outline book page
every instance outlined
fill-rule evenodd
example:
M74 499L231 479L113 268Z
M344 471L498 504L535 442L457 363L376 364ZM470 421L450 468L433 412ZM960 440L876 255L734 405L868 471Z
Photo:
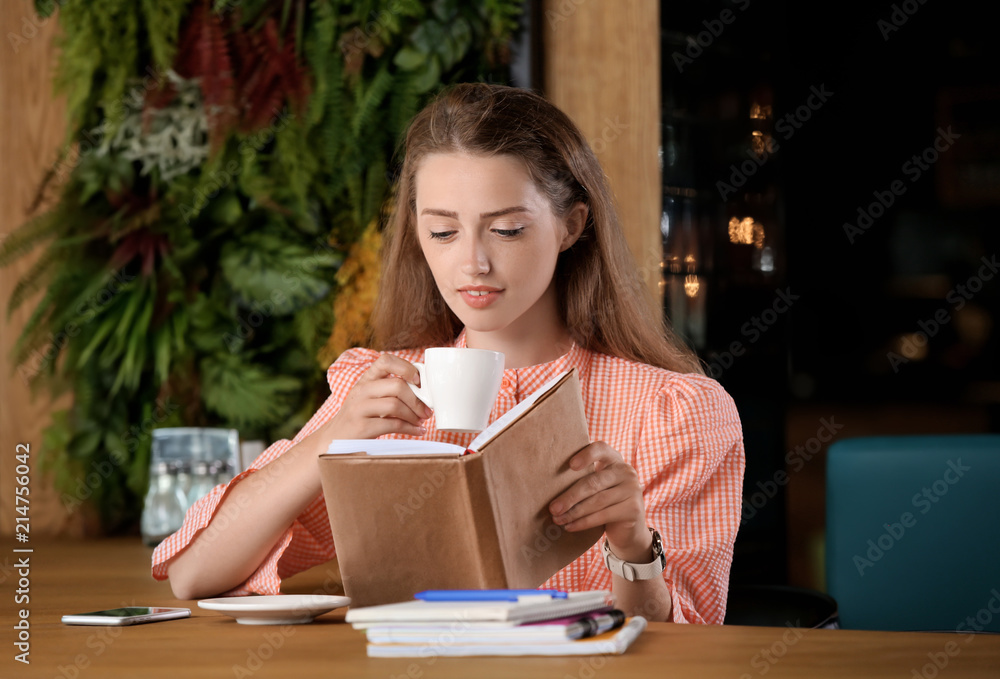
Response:
M327 455L339 455L359 453L365 453L371 456L404 455L453 455L458 456L465 453L466 449L461 446L444 442L403 439L342 439L332 441L327 451Z
M494 421L473 440L468 449L452 444L441 442L404 439L352 439L334 440L328 448L327 454L334 455L365 453L372 456L389 455L462 455L469 451L476 452L492 440L509 425L529 409L543 396L554 388L571 371L564 371L550 380L541 387Z
M493 422L470 443L469 450L477 452L526 411L542 396L555 387L571 371L564 371L553 378Z

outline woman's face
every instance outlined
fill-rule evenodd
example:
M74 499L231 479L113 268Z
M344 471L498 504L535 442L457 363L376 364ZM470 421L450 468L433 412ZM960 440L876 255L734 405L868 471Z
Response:
M559 321L553 277L558 254L576 241L585 219L585 208L579 204L565 220L556 216L548 199L535 186L521 162L512 156L480 156L461 153L432 154L423 159L415 175L417 238L442 297L470 332L515 333L524 338Z

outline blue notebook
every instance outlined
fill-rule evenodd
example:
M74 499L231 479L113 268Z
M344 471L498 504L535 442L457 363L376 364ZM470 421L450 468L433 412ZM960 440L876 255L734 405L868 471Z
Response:
M506 622L516 624L552 619L595 610L614 604L612 593L605 590L570 592L565 598L553 598L545 594L521 597L516 602L504 601L426 601L418 600L358 608L350 608L346 615L346 621L357 626L367 626L371 623L398 622L437 622L460 621Z

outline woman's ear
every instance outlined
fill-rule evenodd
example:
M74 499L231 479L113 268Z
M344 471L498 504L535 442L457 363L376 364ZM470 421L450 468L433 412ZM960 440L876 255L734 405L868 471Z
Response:
M587 205L581 202L577 202L571 208L565 220L566 232L560 246L560 252L567 250L579 239L583 232L588 218L589 212Z

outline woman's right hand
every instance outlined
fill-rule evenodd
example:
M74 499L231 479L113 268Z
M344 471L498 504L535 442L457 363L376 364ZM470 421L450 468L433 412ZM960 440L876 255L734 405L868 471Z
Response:
M384 352L365 372L346 397L337 414L321 428L324 438L335 439L369 439L391 433L420 436L426 432L421 423L432 415L433 411L417 398L405 381L420 387L419 374L415 366L403 358Z

